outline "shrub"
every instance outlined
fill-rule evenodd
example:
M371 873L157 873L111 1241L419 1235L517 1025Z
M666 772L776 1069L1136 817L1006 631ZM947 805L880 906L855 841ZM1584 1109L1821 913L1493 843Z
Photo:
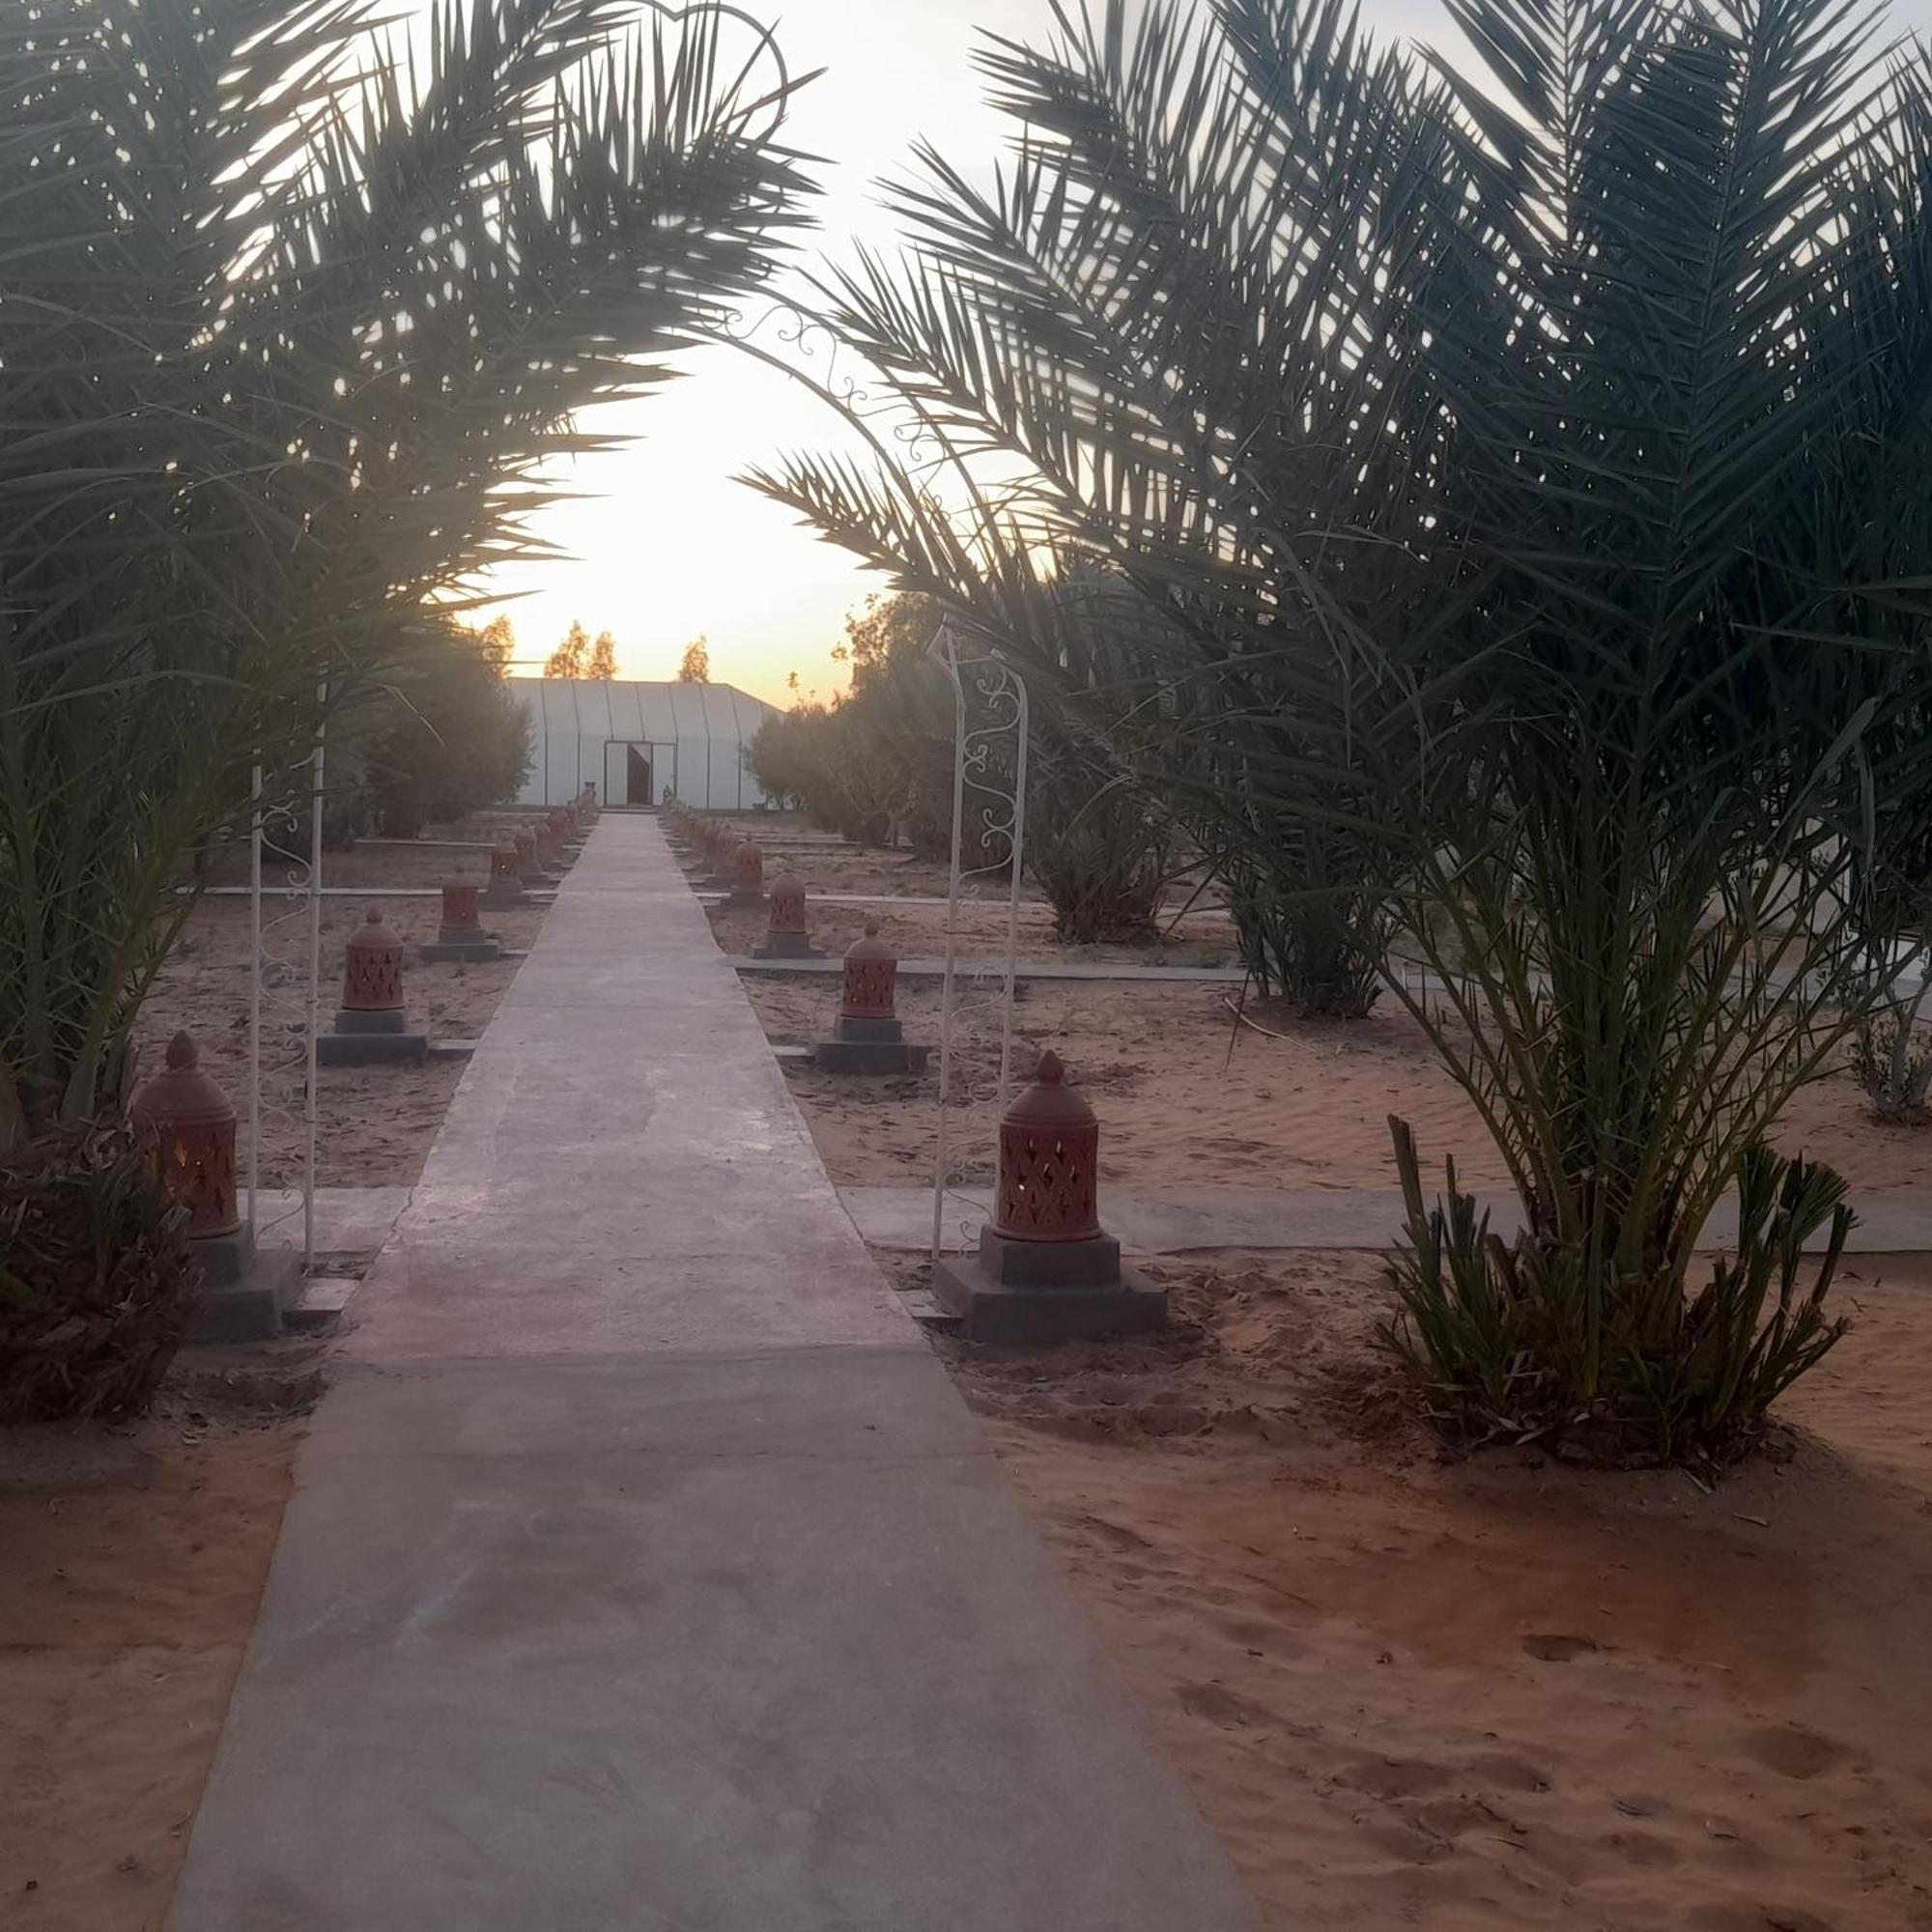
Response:
M1301 892L1293 891L1287 865L1281 861L1265 868L1241 859L1230 859L1221 868L1243 964L1264 995L1295 1002L1307 1013L1322 1017L1360 1018L1369 1014L1380 991L1386 936L1377 895L1361 893L1323 893L1303 879Z
M377 821L389 837L413 838L430 822L454 820L470 811L514 797L528 773L532 753L529 713L513 697L479 635L440 627L427 636L381 706L365 753L366 778Z
M1702 1291L1687 1297L1677 1272L1661 1260L1635 1280L1616 1278L1616 1263L1583 1244L1521 1236L1512 1245L1495 1236L1448 1164L1445 1200L1426 1207L1417 1151L1407 1123L1391 1119L1406 1210L1406 1245L1388 1268L1400 1311L1379 1331L1380 1342L1424 1384L1437 1425L1462 1442L1538 1439L1554 1449L1617 1463L1731 1460L1757 1441L1771 1404L1833 1347L1849 1325L1824 1309L1853 1221L1841 1178L1830 1169L1755 1146L1745 1149L1735 1169L1740 1221L1734 1256L1719 1258ZM1804 1244L1829 1226L1824 1252L1807 1263Z
M85 1123L53 1130L0 1156L0 1424L137 1412L146 1405L183 1340L198 1288L185 1232L187 1209L169 1206L155 1185L149 1162L123 1128Z
M1048 752L1038 757L1041 774L1030 787L1024 862L1053 907L1056 932L1063 941L1075 944L1148 941L1156 935L1159 906L1174 870L1172 834L1163 816L1120 776L1076 753Z

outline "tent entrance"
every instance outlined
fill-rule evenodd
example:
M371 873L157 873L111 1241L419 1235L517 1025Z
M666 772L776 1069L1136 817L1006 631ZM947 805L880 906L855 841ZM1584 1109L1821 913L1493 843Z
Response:
M651 779L652 769L647 748L630 745L625 748L627 756L627 771L626 803L632 806L649 806L653 801Z
M676 746L667 743L611 740L606 742L603 799L606 804L638 808L655 808L665 787L675 785Z

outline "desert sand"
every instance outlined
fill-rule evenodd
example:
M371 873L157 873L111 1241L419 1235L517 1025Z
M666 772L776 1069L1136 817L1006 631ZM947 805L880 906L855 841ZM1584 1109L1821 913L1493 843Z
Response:
M143 1070L158 1071L173 1033L185 1028L194 1037L205 1065L242 1113L241 1156L245 1160L250 961L249 908L246 899L223 896L202 898L141 1012L135 1037ZM326 1068L321 1073L318 1166L322 1185L406 1184L416 1179L464 1067L461 1059L440 1059L412 1066ZM287 899L285 922L269 927L270 995L265 1004L263 1186L298 1185L305 1135L300 1120L305 1059L301 1044L307 952L304 902ZM482 965L424 965L412 954L405 972L411 1026L437 1040L479 1036L518 969L514 958ZM339 1000L345 942L376 906L390 928L412 942L434 939L440 916L438 897L373 900L330 896L323 901L320 1020L327 1029ZM449 873L452 854L377 848L327 854L324 873L329 886L433 885ZM483 922L510 952L527 951L542 924L543 908L529 905L483 913Z
M246 1349L184 1350L151 1414L137 1422L82 1429L45 1427L0 1432L0 1923L11 1932L155 1932L162 1922L279 1530L302 1417L319 1385L317 1343L299 1340Z
M1681 1473L1610 1474L1557 1467L1528 1450L1445 1463L1363 1339L1378 1299L1373 1257L1213 1257L1167 1271L1184 1323L1167 1340L1013 1353L941 1346L1170 1756L1282 1932L1419 1925L1439 1932L1551 1927L1571 1932L1920 1932L1932 1923L1932 1263L1859 1264L1841 1290L1859 1324L1834 1357L1789 1398L1775 1451L1707 1490Z
M1054 1047L1101 1118L1102 1182L1298 1189L1395 1188L1387 1121L1391 1112L1410 1121L1433 1175L1453 1154L1462 1183L1476 1190L1505 1187L1508 1178L1469 1102L1414 1023L1386 999L1366 1021L1313 1021L1249 1002L1248 1015L1283 1037L1273 1037L1236 1021L1229 987L1039 981L1023 985L1015 1012L1016 1068L1027 1071L1041 1048ZM788 1063L787 1075L834 1179L843 1184L917 1184L929 1178L935 1151L938 1081L936 1068L923 1079L861 1081ZM1779 1144L1840 1168L1858 1193L1932 1193L1932 1130L1874 1123L1851 1076L1841 1072L1803 1092L1787 1113ZM839 999L837 980L747 976L747 992L774 1042L803 1044L827 1036ZM897 1006L910 1039L937 1042L941 1015L936 982L901 982ZM973 1055L982 1073L998 1057L982 1041Z

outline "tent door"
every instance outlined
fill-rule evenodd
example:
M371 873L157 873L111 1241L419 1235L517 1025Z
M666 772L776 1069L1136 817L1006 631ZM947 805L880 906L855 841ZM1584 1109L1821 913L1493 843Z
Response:
M665 788L676 786L676 746L671 743L611 740L606 743L602 801L609 805L641 808L657 806Z
M653 803L652 765L649 746L626 745L626 781L625 803L634 807L647 807Z

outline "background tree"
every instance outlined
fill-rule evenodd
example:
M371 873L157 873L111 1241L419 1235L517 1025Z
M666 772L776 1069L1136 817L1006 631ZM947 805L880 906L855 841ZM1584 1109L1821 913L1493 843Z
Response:
M584 675L590 678L605 681L613 680L618 675L614 639L611 632L606 630L599 633L592 647Z
M711 670L707 638L701 635L685 646L677 674L677 682L701 684L711 682Z
M1844 1226L1836 1179L1766 1151L1791 1093L1834 1065L1873 994L1855 980L1932 802L1927 703L1932 392L1932 116L1924 53L1883 65L1872 19L1816 0L1747 0L1687 11L1662 0L1455 0L1477 69L1383 50L1317 0L1110 1L1065 14L1047 45L989 41L980 61L1020 139L991 191L934 154L897 199L917 274L867 257L826 290L830 323L886 374L931 468L790 463L762 483L907 589L941 598L1051 685L1061 668L1038 556L1083 556L1137 590L1138 669L1085 711L1149 724L1147 775L1189 812L1209 782L1235 805L1212 815L1219 848L1274 905L1364 902L1430 970L1426 985L1385 976L1474 1103L1513 1176L1529 1233L1509 1248L1463 1204L1425 1210L1413 1140L1397 1132L1412 1220L1391 1335L1456 1423L1585 1434L1614 1452L1723 1454L1751 1439L1769 1403L1838 1332L1823 1308ZM1727 1189L1746 1206L1739 1259L1690 1287L1697 1236ZM1795 1256L1813 1235L1827 1252L1803 1280Z
M367 728L361 779L375 821L388 837L415 838L428 823L452 821L476 809L514 797L530 771L531 716L510 693L498 668L488 635L452 626L444 648L420 653L402 676L379 694Z
M564 638L546 659L543 669L544 677L550 679L574 680L587 677L591 644L590 636L580 621L573 620Z

